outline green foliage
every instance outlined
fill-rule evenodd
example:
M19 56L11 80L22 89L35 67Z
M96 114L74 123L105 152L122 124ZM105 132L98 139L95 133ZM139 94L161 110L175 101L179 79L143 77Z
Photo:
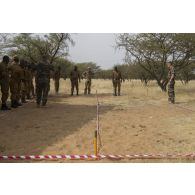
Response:
M168 82L167 75L167 70L166 65L168 61L172 61L175 66L177 72L190 65L189 59L193 56L195 50L195 34L187 34L165 33L144 33L142 34L120 34L117 42L118 46L126 49L128 62L132 64L132 62L141 67L140 71L141 69L144 73L147 73L150 77L155 79L160 87L164 92L166 90L166 86Z
M26 60L30 62L36 63L40 61L41 61L43 56L47 56L48 60L51 65L54 61L59 58L66 57L68 54L68 50L69 44L74 44L73 40L71 38L70 34L66 33L61 33L41 34L36 34L38 35L23 33L18 35L13 38L13 41L14 49L13 46L10 50L10 54L14 54L20 56L18 57L23 58Z

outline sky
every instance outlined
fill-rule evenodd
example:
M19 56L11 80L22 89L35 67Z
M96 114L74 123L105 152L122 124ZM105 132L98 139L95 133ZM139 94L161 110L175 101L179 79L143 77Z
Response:
M75 46L71 46L69 50L69 59L73 61L78 63L85 62L94 62L103 69L108 69L113 67L114 65L123 63L124 61L125 55L125 51L120 49L116 49L116 41L115 43L116 38L116 34L106 33L79 33L77 34L72 34L72 37L75 42Z

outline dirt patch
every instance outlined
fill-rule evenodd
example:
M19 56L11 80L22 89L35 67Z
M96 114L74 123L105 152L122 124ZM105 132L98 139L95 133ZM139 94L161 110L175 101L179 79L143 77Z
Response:
M178 90L177 105L168 105L166 94L162 93L153 83L146 94L145 88L139 83L134 82L133 88L131 82L126 82L122 87L123 92L121 97L112 97L112 84L108 81L97 80L93 82L93 88L92 95L88 96L83 95L71 97L68 89L69 81L62 81L59 95L54 94L52 87L47 108L36 108L35 103L31 102L19 108L6 113L0 112L0 121L1 126L0 131L0 155L41 155L54 154L52 155L63 154L93 154L93 137L96 126L96 101L95 90L98 89L100 105L100 130L103 146L100 153L107 154L145 154L143 153L166 154L191 153L195 151L195 133L194 129L195 123L195 111L195 102L191 93L189 97L186 94L182 95L183 91L188 90ZM187 160L177 159L179 160L166 160L119 160L114 162L193 162L191 159ZM57 160L49 162L87 162L85 161L70 161ZM100 162L113 162L109 160L101 160ZM18 162L30 162L28 161L15 161ZM83 89L83 82L80 88ZM177 86L181 88L186 86ZM86 161L90 163L95 161Z

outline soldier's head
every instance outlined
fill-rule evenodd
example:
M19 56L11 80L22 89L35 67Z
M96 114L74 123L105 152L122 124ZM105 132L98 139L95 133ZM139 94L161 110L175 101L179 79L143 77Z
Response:
M168 69L169 68L173 66L173 64L170 60L167 64Z
M47 62L48 58L49 57L45 54L41 56L43 57L42 58L43 62Z
M78 69L78 67L76 66L74 66L74 71L77 71Z
M14 56L13 59L14 62L19 63L19 59L18 56Z
M23 69L25 66L25 60L21 59L20 60L20 65Z
M8 64L10 59L9 58L6 54L4 57L3 55L3 61L4 63Z
M118 69L116 65L114 68L115 71L118 71Z

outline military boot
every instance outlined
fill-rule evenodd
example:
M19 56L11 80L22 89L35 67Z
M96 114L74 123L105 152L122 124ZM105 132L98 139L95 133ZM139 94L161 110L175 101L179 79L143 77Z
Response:
M10 110L12 109L8 108L6 104L2 104L1 109L1 110L6 111L6 110Z
M18 107L16 103L16 101L12 100L11 103L11 107L13 108L17 108Z
M26 98L22 98L22 103L26 103L28 102L24 99Z
M19 102L17 101L14 103L18 106L22 106L23 105Z

